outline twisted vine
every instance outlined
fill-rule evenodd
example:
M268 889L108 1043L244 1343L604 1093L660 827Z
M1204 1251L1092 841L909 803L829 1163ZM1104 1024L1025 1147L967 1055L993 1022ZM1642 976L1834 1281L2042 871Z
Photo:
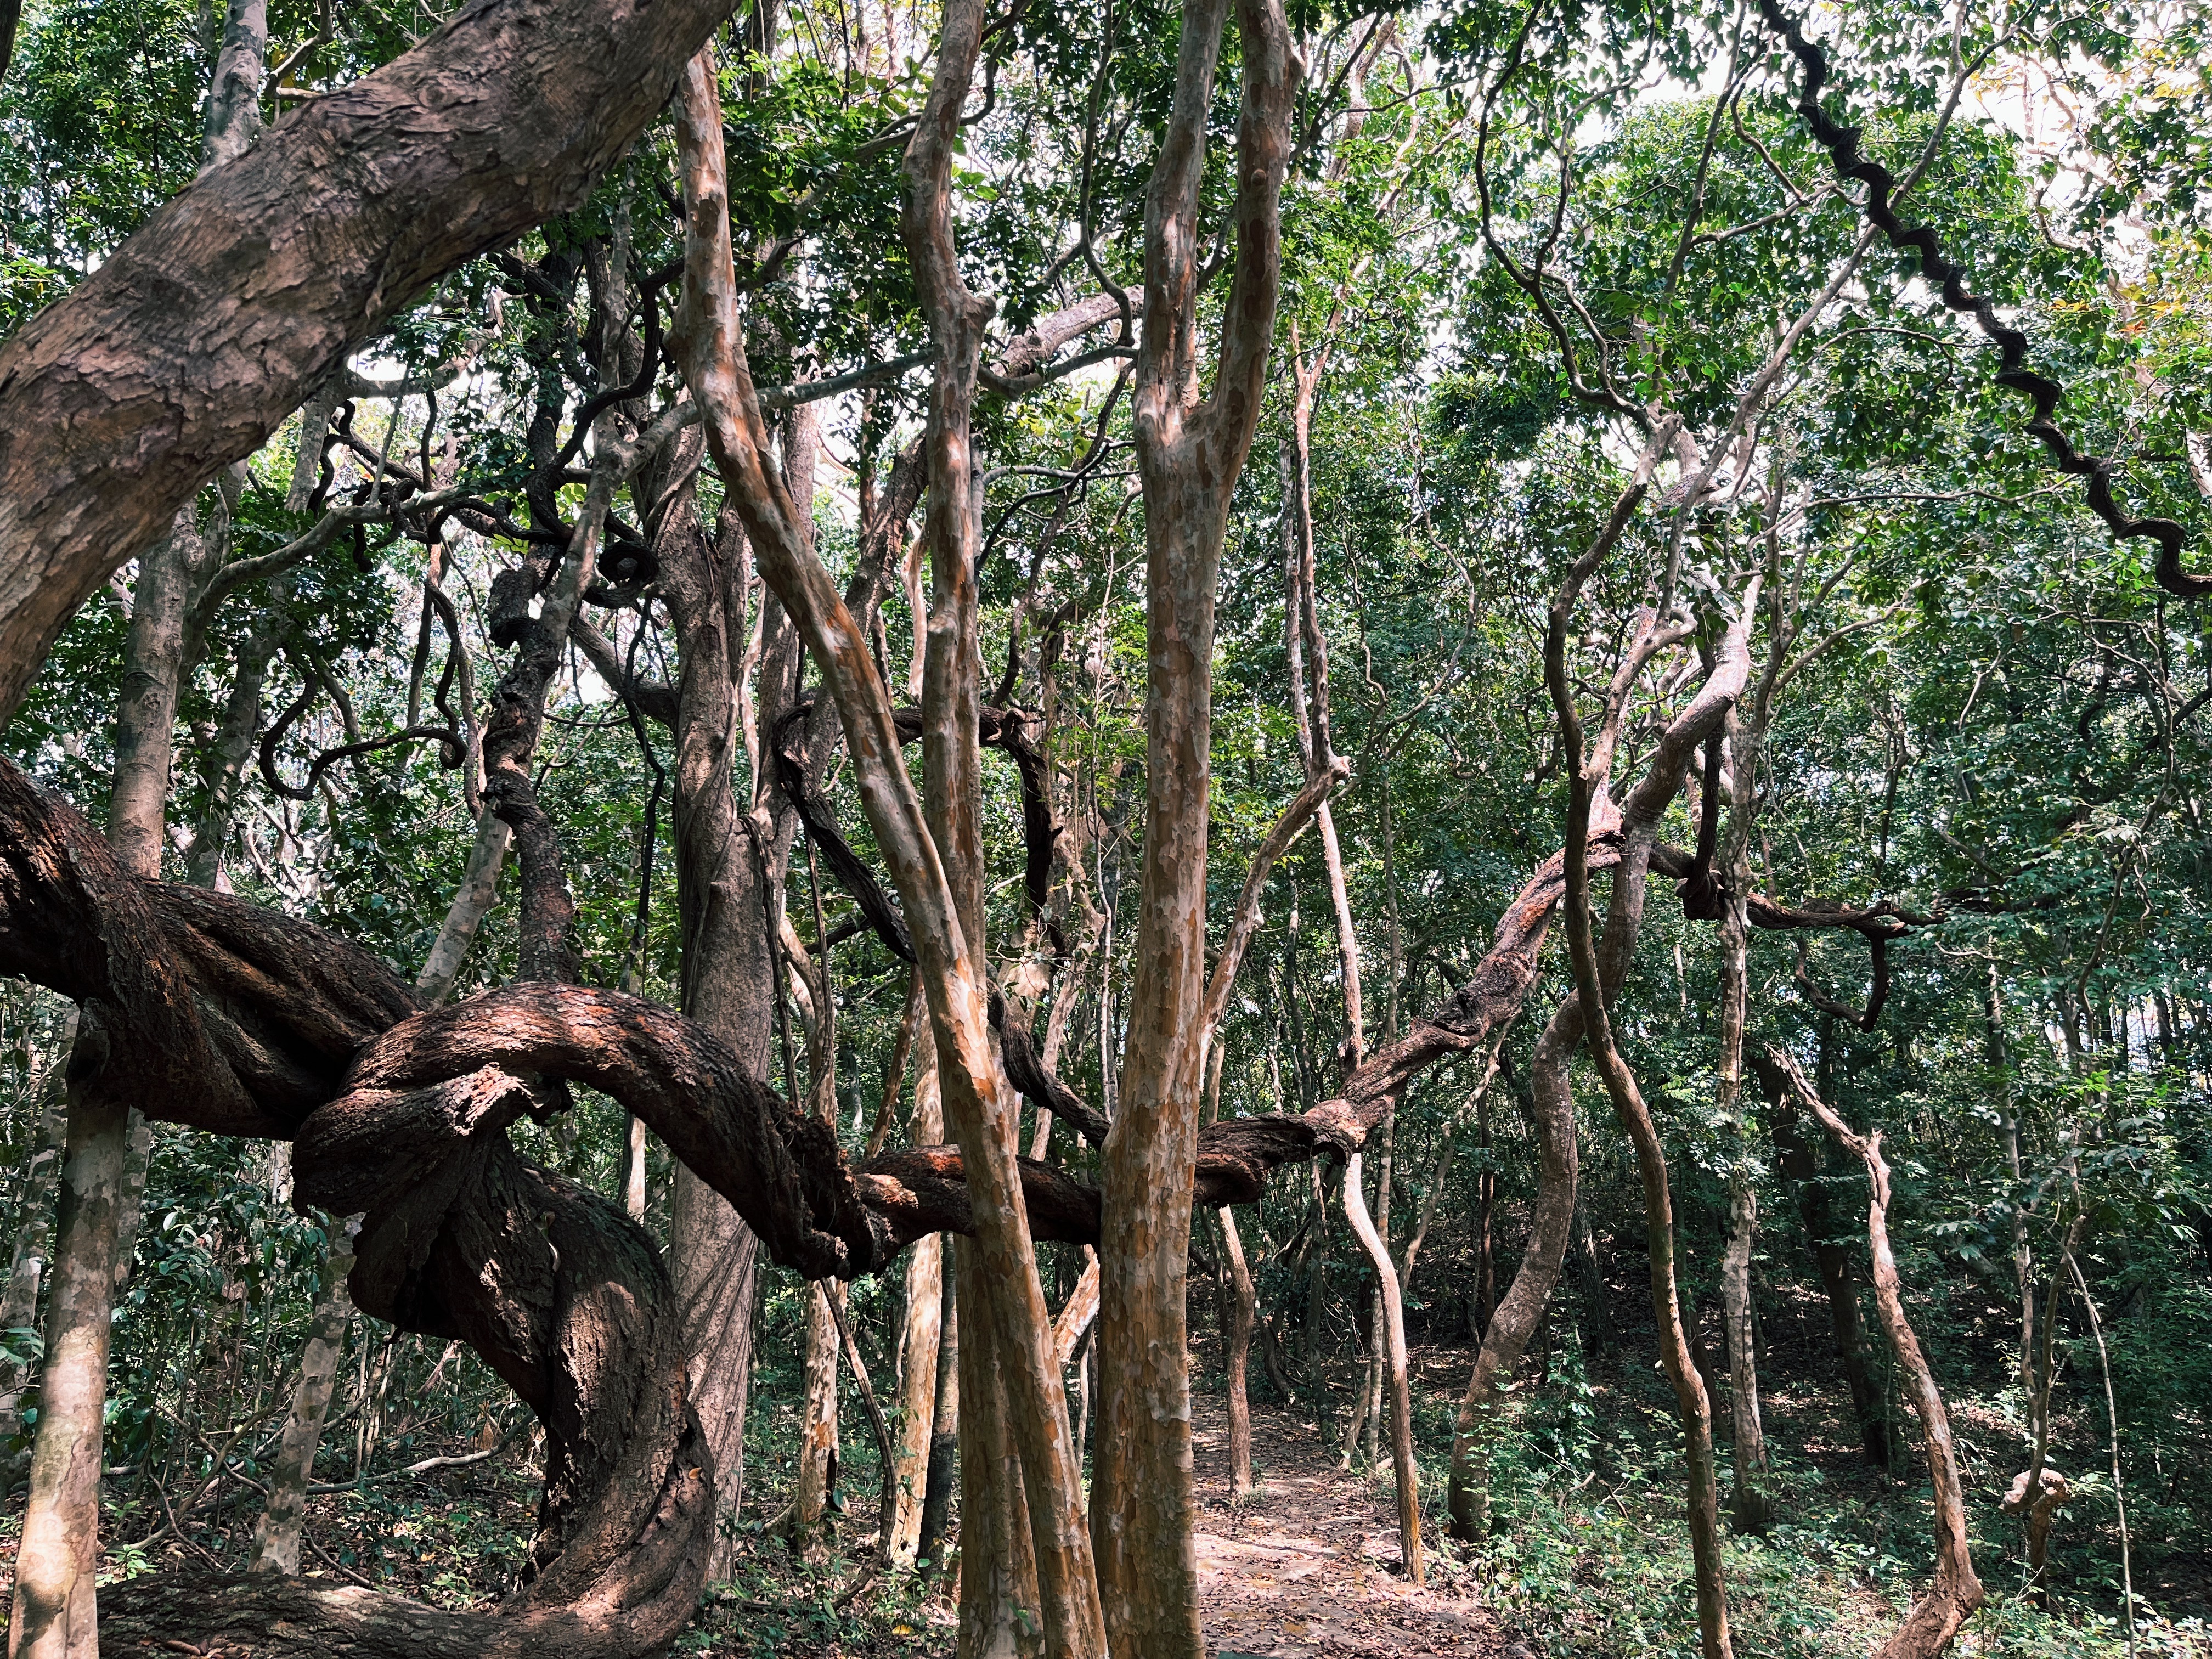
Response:
M1804 70L1796 108L1841 177L1866 185L1865 216L1884 233L1893 247L1918 253L1923 277L1937 288L1948 311L1970 317L2002 353L1997 384L2029 398L2035 411L2023 429L2043 443L2062 472L2087 480L2086 500L2118 541L2148 538L2160 545L2154 578L2164 591L2186 599L2212 592L2212 576L2192 575L2182 568L2181 552L2187 537L2180 523L2166 518L2130 516L2113 497L2111 481L2119 465L2114 458L2083 454L2053 417L2064 390L2057 381L2027 366L2028 342L2024 331L2000 321L1991 301L1964 286L1965 268L1948 259L1932 228L1907 225L1891 204L1899 183L1885 165L1860 154L1861 128L1837 121L1822 108L1819 96L1830 75L1826 55L1773 0L1758 0L1761 17L1784 41Z

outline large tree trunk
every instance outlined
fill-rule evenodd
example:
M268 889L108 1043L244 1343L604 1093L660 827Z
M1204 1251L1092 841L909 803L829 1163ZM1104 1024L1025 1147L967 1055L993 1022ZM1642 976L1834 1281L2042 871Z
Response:
M715 0L633 6L626 0L496 0L461 12L421 46L374 74L301 106L237 159L214 169L147 222L67 295L0 346L0 720L5 719L70 616L122 561L149 544L222 467L250 455L360 345L459 263L582 202L599 176L664 106L678 70L729 11Z
M1196 1604L1185 1291L1202 1061L1211 673L1217 576L1233 483L1242 471L1260 412L1279 280L1279 203L1297 69L1281 9L1271 0L1238 0L1243 94L1237 144L1234 274L1212 393L1198 399L1196 222L1216 65L1230 0L1187 0L1171 108L1152 173L1146 215L1145 325L1133 405L1147 543L1146 797L1139 930L1115 1117L1103 1151L1098 1394L1091 1513L1100 1581L1114 1650L1170 1659L1202 1651Z

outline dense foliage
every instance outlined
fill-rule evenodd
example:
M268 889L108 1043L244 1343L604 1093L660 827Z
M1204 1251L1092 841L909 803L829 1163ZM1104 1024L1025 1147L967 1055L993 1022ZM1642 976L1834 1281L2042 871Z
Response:
M1326 353L1310 441L1312 514L1337 750L1352 767L1333 803L1362 960L1370 1049L1463 984L1529 874L1560 841L1566 784L1546 687L1547 610L1643 443L1639 411L1670 411L1727 456L1720 485L1693 514L1654 499L1589 589L1568 642L1571 675L1592 699L1622 659L1638 609L1690 595L1704 629L1656 665L1624 730L1619 793L1701 680L1699 658L1762 577L1753 659L1786 656L1744 811L1760 893L1799 908L1891 905L1908 926L1875 981L1866 940L1850 930L1753 931L1751 1040L1793 1051L1841 1114L1886 1135L1908 1311L1951 1404L1988 1607L1969 1628L1979 1653L2203 1651L2212 1583L2212 653L2203 605L2160 591L2140 543L2114 543L1992 383L1984 342L1880 244L1793 109L1795 67L1744 9L1294 9L1310 56L1285 204L1278 400L1236 486L1217 653L1211 880L1218 939L1248 858L1304 777L1293 730L1283 572L1297 465L1291 364ZM1900 173L1924 166L1910 202L2064 383L2063 418L2133 507L2179 519L2212 568L2212 229L2203 179L2208 21L2194 1L2093 15L1921 5L1823 13L1833 106ZM1863 1652L1928 1571L1917 1441L1869 1312L1879 1412L1898 1426L1870 1467L1832 1337L1816 1245L1841 1245L1863 1286L1865 1179L1855 1163L1754 1085L1720 1108L1720 940L1660 883L1615 1016L1674 1181L1682 1304L1719 1398L1728 1380L1719 1265L1740 1186L1755 1193L1760 1375L1781 1520L1730 1543L1736 1619L1747 1652ZM246 770L221 880L356 941L412 979L459 884L474 817L435 741L318 756L423 718L449 650L423 597L429 551L380 525L248 587L216 614L179 709L172 879L221 769L216 732L251 635L283 617L262 731L307 690ZM1060 1076L1111 1106L1141 854L1146 686L1142 508L1118 358L978 404L988 691L1039 715L1066 860L1050 909L1073 952L1036 1014L1066 1004ZM926 340L898 230L900 147L928 64L930 9L798 4L733 42L725 77L753 368L763 386L891 365L823 410L820 547L842 580L864 511L919 424ZM1453 1547L1442 1571L1557 1653L1692 1652L1677 1427L1654 1367L1645 1221L1633 1158L1579 1069L1577 1237L1495 1458L1489 1536ZM163 1128L115 1328L106 1457L117 1573L243 1558L323 1273L329 1218L296 1212L269 1147ZM475 686L497 678L493 580L529 552L532 476L679 253L665 122L611 173L586 208L453 275L356 364L364 375L449 380L343 405L332 500L383 465L463 481L507 532L453 528L443 584ZM1109 9L1044 3L1009 12L988 41L988 94L966 131L955 206L967 276L1002 333L1115 283L1139 307L1144 173L1170 90L1176 17L1148 0ZM191 179L219 17L28 0L0 104L0 334L19 328ZM463 1606L508 1589L532 1524L528 1417L462 1346L355 1322L316 1472L309 1566ZM1369 1158L1373 1206L1400 1255L1423 1229L1410 1294L1419 1446L1436 1504L1472 1349L1518 1260L1535 1176L1528 1050L1572 984L1556 941L1493 1082L1479 1052L1418 1079ZM578 907L584 982L681 1001L682 933L670 851L667 732L634 717L581 653L556 687L538 763ZM846 1581L771 1540L797 1457L809 1291L765 1273L738 1578L696 1638L718 1651L940 1650L903 1577L840 1601ZM1302 1166L1242 1214L1271 1364L1253 1368L1254 1401L1341 1438L1365 1394L1375 1275ZM1336 1093L1347 1031L1328 872L1310 832L1282 860L1220 1036L1223 1116L1312 1109ZM843 1143L905 1123L912 1078L891 1071L908 981L803 845L783 895L836 988L830 1087ZM104 811L130 569L74 619L5 735L9 756L98 821ZM6 1001L2 1189L11 1235L51 1194L29 1177L66 1045L65 1010L17 987ZM2031 1462L2036 1355L2022 1355L2021 1299L2055 1317L2049 1457L2071 1490L2043 1606L2023 1586L2025 1545L1998 1500ZM1024 828L1014 769L992 757L986 779L994 952L1011 982L1050 957L1019 880ZM291 493L301 422L274 441L199 516L208 536L266 552L301 534ZM266 100L271 110L387 60L436 24L429 10L337 9L337 27ZM619 1197L628 1125L588 1091L550 1127L521 1126L536 1156ZM590 614L639 678L674 684L676 648L649 574ZM879 1455L848 1367L834 1543L858 1556ZM854 1287L848 1317L888 1403L902 1316L896 1273ZM1220 1233L1202 1223L1193 1363L1214 1391L1228 1301ZM511 872L463 970L460 994L516 971ZM919 667L911 589L884 604L884 661L896 690ZM811 1000L793 997L770 1079L800 1097ZM1786 330L1806 320L1754 419L1736 410ZM647 1152L647 1225L665 1235L672 1171ZM272 58L317 27L304 7L272 8ZM846 835L873 851L848 779L828 780ZM1693 847L1700 793L1673 809L1664 835ZM1073 1247L1046 1246L1047 1289L1081 1271ZM35 1373L38 1320L0 1334ZM1211 268L1230 258L1212 178ZM1096 1157L1063 1134L1054 1157L1081 1174Z

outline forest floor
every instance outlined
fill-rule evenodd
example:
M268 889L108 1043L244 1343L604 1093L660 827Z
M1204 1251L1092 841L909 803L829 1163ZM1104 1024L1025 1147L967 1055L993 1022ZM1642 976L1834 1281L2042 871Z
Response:
M1292 1412L1255 1405L1252 1412L1255 1490L1240 1502L1231 1498L1225 1402L1214 1395L1196 1395L1192 1402L1200 1518L1196 1540L1203 1620L1209 1644L1219 1656L1248 1655L1261 1659L1382 1659L1382 1656L1488 1656L1505 1654L1515 1638L1480 1602L1441 1583L1414 1588L1404 1577L1390 1483L1338 1470L1334 1449Z

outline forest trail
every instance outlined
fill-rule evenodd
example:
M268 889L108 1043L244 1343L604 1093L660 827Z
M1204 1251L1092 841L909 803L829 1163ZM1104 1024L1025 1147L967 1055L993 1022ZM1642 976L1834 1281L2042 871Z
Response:
M1218 1395L1194 1394L1192 1402L1199 1516L1195 1539L1204 1628L1211 1653L1276 1659L1383 1659L1383 1656L1449 1656L1453 1659L1504 1655L1515 1639L1479 1601L1438 1585L1419 1589L1404 1581L1389 1486L1337 1471L1333 1449L1291 1412L1255 1405L1252 1411L1255 1494L1239 1507L1230 1503L1227 1413Z

